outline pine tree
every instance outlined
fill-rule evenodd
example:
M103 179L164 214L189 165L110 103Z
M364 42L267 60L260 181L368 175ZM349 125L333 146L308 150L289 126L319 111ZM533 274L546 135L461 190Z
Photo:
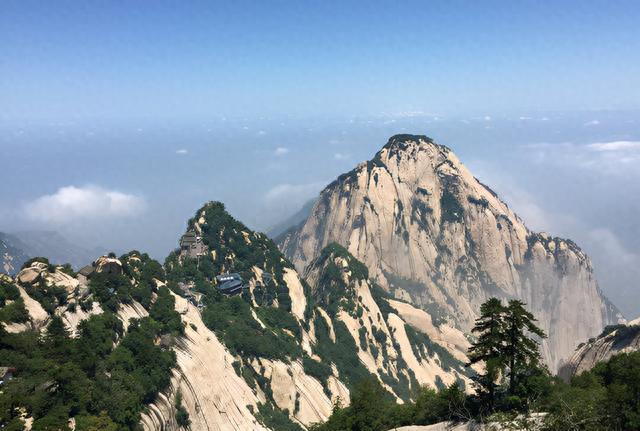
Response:
M485 393L488 399L489 409L493 408L496 386L497 381L503 373L506 365L504 359L505 335L504 330L505 326L504 317L506 309L497 298L492 298L481 305L481 315L477 320L472 332L479 334L478 339L471 347L468 352L469 362L467 366L483 361L485 365L485 373L477 376L476 381L477 388L481 394Z
M536 318L524 308L525 304L517 300L511 300L506 308L497 298L492 298L481 305L481 314L471 332L479 334L477 341L473 343L468 352L469 362L467 366L480 362L484 362L485 372L477 376L475 382L480 394L486 396L489 409L493 409L495 399L496 389L502 377L508 374L509 378L509 395L515 395L519 377L528 371L540 368L540 356L538 348L538 343L533 337L545 338L545 333L536 324Z
M72 341L69 333L61 317L56 315L57 316L53 316L46 329L46 332L43 337L43 347L49 359L55 360L61 362L67 361L72 352Z
M504 319L506 339L505 355L508 360L509 368L509 393L514 396L519 372L529 368L536 368L540 366L540 355L538 342L531 335L537 336L544 339L547 335L536 324L537 319L529 312L524 308L525 304L518 300L511 300L507 307Z

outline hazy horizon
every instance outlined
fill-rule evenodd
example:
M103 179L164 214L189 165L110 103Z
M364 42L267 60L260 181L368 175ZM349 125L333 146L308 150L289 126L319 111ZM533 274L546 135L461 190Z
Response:
M550 6L533 2L419 2L358 4L354 3L242 3L196 2L180 8L171 2L105 3L8 1L0 4L0 147L3 163L0 178L0 231L54 230L86 248L102 247L120 252L136 248L162 260L176 244L188 218L207 200L222 200L233 215L254 229L266 230L295 212L338 175L371 158L394 133L425 134L452 149L477 177L496 191L533 229L572 239L592 257L601 289L629 317L640 315L640 200L640 5L636 2L565 1Z

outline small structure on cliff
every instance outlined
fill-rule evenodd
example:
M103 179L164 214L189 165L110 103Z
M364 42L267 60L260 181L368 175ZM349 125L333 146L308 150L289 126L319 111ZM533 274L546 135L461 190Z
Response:
M232 273L230 274L224 274L216 276L217 287L223 294L231 296L232 295L236 295L241 293L244 287L244 283L241 277L238 273Z
M207 246L203 243L202 239L196 232L192 230L188 230L180 239L180 245L181 255L186 256L193 258L196 258L203 255L207 254Z
M88 281L91 276L95 271L95 267L92 265L87 265L79 270L77 274L77 278L80 283L84 285L88 284Z

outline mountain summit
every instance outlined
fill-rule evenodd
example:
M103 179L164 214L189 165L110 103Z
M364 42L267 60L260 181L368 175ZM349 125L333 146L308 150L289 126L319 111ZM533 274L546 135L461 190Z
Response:
M542 343L543 356L552 370L556 370L563 359L570 356L579 341L599 334L605 325L617 322L622 317L600 292L589 257L572 241L530 231L521 219L488 187L475 178L450 149L425 136L396 134L371 160L340 176L323 190L306 221L279 237L279 247L301 273L332 241L340 244L369 268L372 278L398 298L406 300L430 313L434 321L449 322L465 332L470 330L481 303L492 296L508 299L517 298L525 301L550 337Z

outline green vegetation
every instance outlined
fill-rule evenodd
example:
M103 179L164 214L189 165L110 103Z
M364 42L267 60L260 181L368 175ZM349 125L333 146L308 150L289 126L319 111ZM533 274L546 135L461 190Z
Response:
M313 359L306 355L303 355L303 367L305 374L306 374L317 379L321 382L324 392L330 399L331 395L328 384L328 380L332 373L331 367L325 363L317 361Z
M427 335L414 329L411 325L405 324L405 329L412 348L416 357L425 359L433 358L436 354L442 368L446 371L455 370L462 374L467 374L463 363L455 358L443 347L437 343L433 342Z
M137 289L126 276L113 274L95 274L90 283L91 292L104 306L105 313L93 315L79 323L76 336L71 338L60 316L53 315L43 335L30 331L11 334L0 328L0 364L17 367L15 378L4 383L0 398L0 428L11 430L23 429L21 409L34 419L32 430L67 430L70 417L76 418L76 430L114 430L137 429L142 409L156 398L157 393L167 388L176 356L165 343L157 341L170 334L177 335L183 331L179 315L174 309L174 301L167 288L153 289L157 296L156 301L148 306L150 317L131 320L126 335L121 321L114 313L122 302L131 302L131 291ZM5 280L1 280L0 295L6 301L15 298L17 289ZM41 295L41 301L52 300L48 290L33 286ZM15 300L8 305L18 304L19 300ZM157 267L157 262L148 265Z
M132 286L128 278L123 275L104 273L94 273L89 282L89 289L95 300L99 302L103 309L107 309L113 312L117 311L118 307L122 303L126 304L131 303Z
M485 209L488 208L489 204L488 200L486 198L482 197L478 199L472 196L468 196L467 199L470 203L481 207Z
M30 283L22 283L23 287L28 295L40 303L43 308L50 314L53 314L56 308L67 304L67 291L62 287L47 283L45 277L40 276ZM71 270L68 264L56 267L50 264L47 258L37 257L29 260L23 265L23 269L31 266L34 262L38 262L46 264L48 273L52 273L58 270L67 273ZM17 288L9 288L13 284L7 280L2 280L2 285L0 295L0 301L4 303L4 299L17 299ZM13 293L13 298L5 295Z
M316 315L314 322L316 333L317 343L315 347L315 353L319 355L323 362L327 364L334 363L340 375L340 379L351 388L361 381L371 378L371 375L360 361L357 354L358 350L356 343L343 322L339 321L334 321L333 323L336 340L334 343L330 337L328 324L321 315Z
M152 298L152 294L156 286L156 280L163 283L166 279L164 270L160 263L150 258L146 253L142 254L137 251L133 251L120 257L120 261L122 262L124 275L131 279L136 279L136 284L132 288L130 292L132 298L148 309L151 303Z
M0 308L0 322L13 323L25 323L29 321L29 315L25 307L24 301L21 297L9 303Z
M378 371L381 380L399 397L404 400L410 400L419 386L414 374L408 367L400 353L396 359L397 373L390 367L386 333L372 324L371 333L375 342L367 335L367 330L362 320L365 315L361 297L356 297L353 281L367 279L368 273L366 267L342 247L332 243L321 252L321 256L314 263L320 270L318 287L314 294L315 301L326 310L333 324L336 337L335 343L329 338L327 322L320 315L316 315L314 322L318 342L314 347L314 352L320 356L324 363L334 363L340 375L340 379L351 389L364 380L371 378L371 374L361 363L358 357L358 350L369 351L375 359L381 356L382 364ZM463 363L454 359L445 349L433 342L426 336L407 326L410 339L416 343L416 354L420 357L433 356L437 353L440 362L445 369L455 369L462 374L468 374ZM387 320L390 313L396 312L389 303L390 295L373 282L370 289L373 298L380 310L381 318ZM359 321L358 334L354 338L343 323L337 317L340 311L348 313ZM343 258L347 264L344 268L341 263L336 263L336 258ZM352 273L349 279L343 278L346 272Z
M356 280L367 280L369 277L368 268L362 263L351 255L346 248L337 243L333 242L324 247L318 259L319 262L325 262L331 258L344 258L348 263L348 269L351 273L351 279Z
M182 404L182 396L180 392L178 392L175 397L174 401L176 410L175 416L178 426L185 429L189 427L191 422L190 423L189 415L187 411Z
M20 298L20 293L18 287L11 281L7 278L0 278L0 307L5 307L7 300L15 301Z
M573 378L570 384L556 382L554 389L542 405L550 414L546 421L546 429L555 431L566 430L640 430L640 352L616 355L607 362L600 363L591 370Z
M0 322L13 323L25 323L30 319L24 303L17 286L7 279L0 278Z
M397 427L412 425L425 425L448 420L460 420L466 407L466 397L463 391L455 384L439 392L426 388L421 389L414 402L410 402L403 404L397 404L376 380L370 379L359 383L352 392L350 406L343 408L335 408L331 416L327 422L313 426L311 431L338 431L357 430L384 431Z
M381 431L407 425L426 425L444 421L464 421L472 419L482 422L526 422L529 412L548 412L537 429L545 431L577 430L582 431L611 430L640 430L640 352L620 354L565 383L556 377L552 377L539 362L537 346L531 336L542 337L542 333L535 325L534 320L519 301L511 301L506 307L493 298L482 306L482 314L475 327L479 336L469 355L473 361L485 363L485 374L476 376L477 394L467 396L457 383L437 390L422 388L414 400L400 405L395 403L376 380L361 381L351 393L351 406L344 408L336 408L327 422L313 427L313 431L356 430Z
M453 223L462 221L463 217L464 211L458 199L448 188L444 188L440 199L441 213L441 222L449 222Z
M158 289L156 299L149 309L149 316L161 325L161 332L165 334L181 335L184 334L184 327L179 314L175 310L175 299L171 294L167 287L162 286Z
M39 302L44 309L50 314L53 314L56 308L67 304L67 291L62 287L54 285L48 285L44 279L40 279L36 284L26 284L23 286L27 294L32 298Z
M290 358L297 358L301 356L301 349L295 338L283 330L296 327L297 323L281 314L259 309L260 314L267 317L263 322L267 327L263 328L253 316L249 304L240 297L236 296L231 298L220 297L216 300L211 298L207 299L206 306L202 313L204 323L218 335L232 352L247 358L258 357L286 360ZM284 327L275 326L284 322Z
M259 357L287 362L303 358L301 346L302 324L291 313L291 298L283 276L288 267L293 271L293 266L280 252L272 241L263 234L254 232L228 214L220 202L209 202L188 223L190 229L201 229L202 240L208 248L208 253L196 259L180 255L178 250L170 254L165 263L168 288L180 295L184 294L177 283L193 283L192 289L203 294L202 318L206 326L213 331L232 353L242 356L242 360L234 362L234 369L253 389L259 387L266 395L266 402L260 406L256 415L261 422L272 429L297 430L301 428L289 419L288 412L283 412L276 407L271 391L270 382L245 361ZM241 296L225 297L215 287L215 277L220 274L238 272L246 285L253 285L252 292L245 288ZM305 311L306 315L312 316L312 309L310 304ZM259 277L253 268L258 268L265 274ZM305 294L309 295L309 287L303 282Z
M275 408L270 403L258 404L258 412L256 415L257 419L265 426L270 429L280 431L303 431L303 428L289 418L288 411Z
M228 214L221 202L210 202L200 209L189 223L191 229L204 212L204 222L201 226L203 242L209 247L209 254L196 259L186 257L180 258L178 252L173 252L166 260L168 286L175 292L182 294L176 283L194 282L194 290L204 294L203 302L205 306L202 313L204 323L220 337L232 352L248 357L261 357L284 360L299 358L302 354L297 340L301 335L300 323L290 314L291 301L283 275L285 268L294 268L282 255L273 242L263 234L254 232ZM230 272L238 272L246 283L252 282L256 284L254 298L259 305L255 311L258 318L265 324L266 328L262 327L252 314L250 292L245 292L242 296L224 297L214 286L215 276ZM254 266L273 275L272 279L258 279L253 270Z
M324 308L330 316L335 317L341 308L342 309L353 316L358 318L354 295L353 282L360 280L367 280L369 275L367 267L356 259L343 247L336 243L331 243L322 250L320 256L314 264L320 266L321 270L317 289L314 293L314 300ZM335 260L341 258L347 262L347 267L343 267L337 264ZM344 272L350 272L349 283L348 285L343 278Z
M208 202L189 222L189 229L193 227L204 211L204 222L202 226L202 239L209 249L210 253L197 259L184 259L180 261L178 252L171 253L165 263L168 279L177 282L194 281L205 294L217 274L238 272L246 283L252 280L262 283L256 276L252 269L254 266L273 275L273 279L263 286L268 292L269 301L266 305L272 305L275 299L280 308L290 311L291 300L283 278L284 268L293 268L292 264L284 258L273 241L263 234L253 231L227 213L223 204L219 202Z
M271 307L259 307L256 311L259 318L265 325L272 328L276 331L281 330L287 331L294 335L296 339L300 340L302 335L301 327L297 319L291 314L283 309Z
M78 338L70 338L60 317L53 317L44 336L29 332L10 334L0 330L0 362L4 364L15 364L18 368L18 375L4 386L0 399L0 423L7 429L21 429L22 421L17 408L24 408L34 419L33 430L59 429L66 431L69 418L74 417L82 423L103 423L106 429L136 429L143 406L152 401L157 393L167 387L175 358L172 352L155 345L156 338L162 334L160 324L150 318L132 320L127 335L123 337L122 323L108 311L103 314L92 316L80 324ZM114 341L120 341L114 349Z

